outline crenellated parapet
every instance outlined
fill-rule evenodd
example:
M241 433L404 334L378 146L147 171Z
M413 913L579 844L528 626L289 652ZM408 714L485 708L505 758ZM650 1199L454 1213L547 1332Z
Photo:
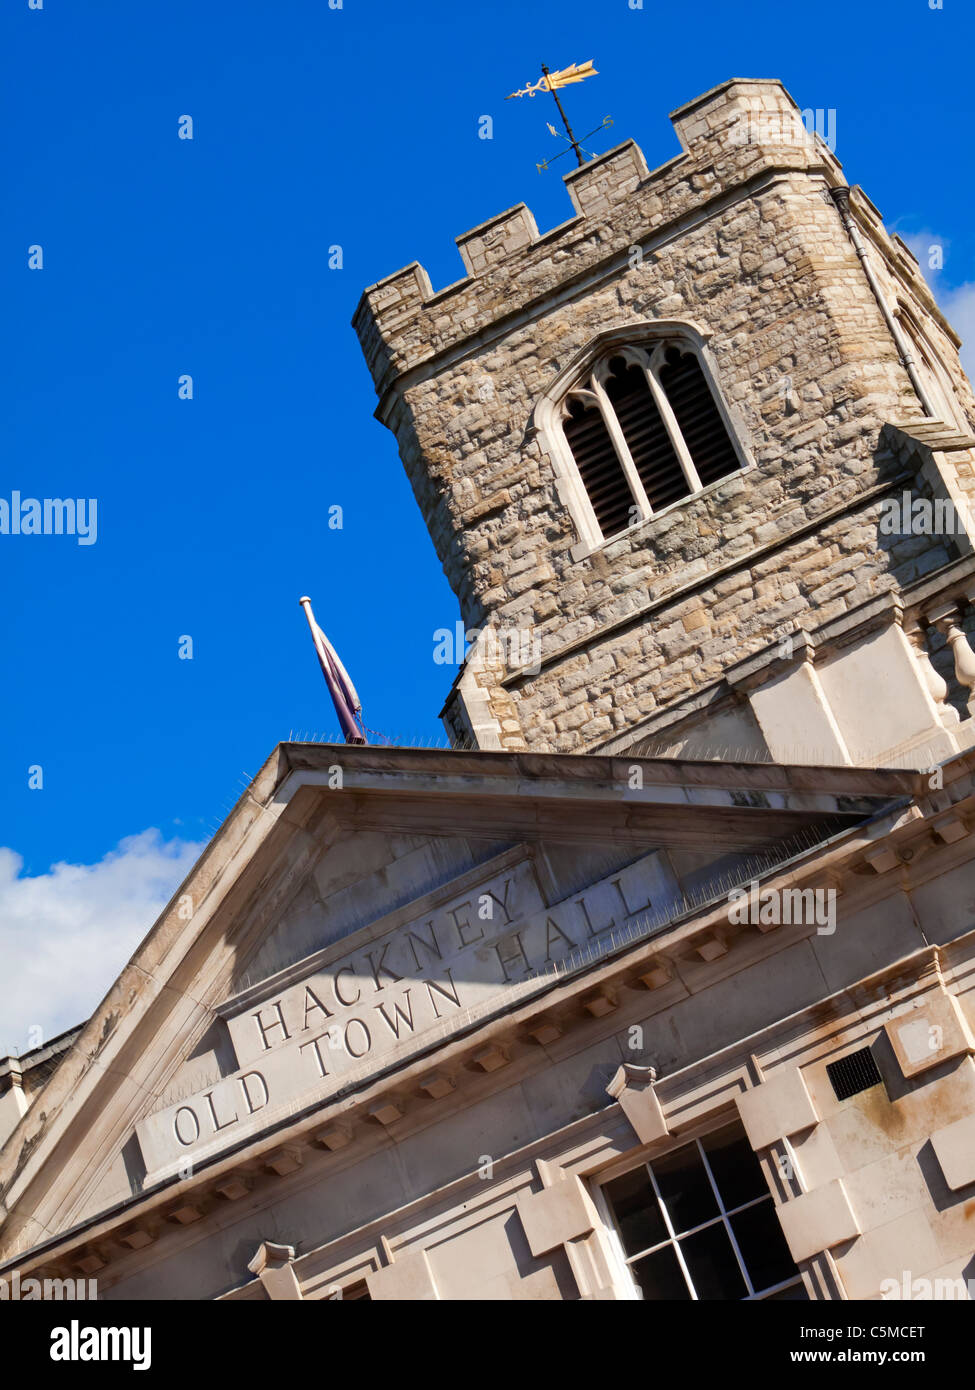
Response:
M436 293L424 269L415 262L365 290L352 320L381 398L396 377L446 349L528 309L535 302L592 268L687 222L709 204L776 170L819 175L831 183L844 183L841 167L823 140L806 131L799 108L779 81L732 79L670 114L683 151L660 167L650 170L638 145L630 139L563 176L575 215L556 228L540 234L531 211L523 204L504 211L456 238L466 276Z

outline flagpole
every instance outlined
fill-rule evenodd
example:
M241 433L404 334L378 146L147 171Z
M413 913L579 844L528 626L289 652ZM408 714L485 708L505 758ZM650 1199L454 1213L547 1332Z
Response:
M303 608L319 659L322 664L326 666L325 655L320 646L318 638L317 625L314 618L310 597L304 596L299 599L299 603Z
M570 143L575 152L579 166L582 166L585 162L568 120L566 114L558 97L556 88L549 81L549 70L543 62L542 71L548 88L554 99L567 132Z

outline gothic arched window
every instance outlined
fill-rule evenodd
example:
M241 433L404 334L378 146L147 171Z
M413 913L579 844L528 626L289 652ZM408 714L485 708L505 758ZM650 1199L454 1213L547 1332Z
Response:
M621 346L608 349L563 396L559 412L564 436L602 538L606 539L745 466L728 428L695 349L685 342L670 339L642 346Z
M955 386L942 359L916 319L901 300L895 313L907 335L919 373L937 417L967 434L971 427Z

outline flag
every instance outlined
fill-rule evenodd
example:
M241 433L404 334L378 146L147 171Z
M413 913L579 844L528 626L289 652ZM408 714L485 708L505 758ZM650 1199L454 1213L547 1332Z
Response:
M337 653L315 620L309 597L302 597L299 601L305 612L323 674L346 742L352 744L363 744L367 742L360 722L361 704L358 695Z
M594 69L592 59L582 64L573 64L564 69L546 74L538 81L508 95L507 99L526 95L532 97L539 92L553 91L564 86L580 82L593 75L598 75L598 70Z

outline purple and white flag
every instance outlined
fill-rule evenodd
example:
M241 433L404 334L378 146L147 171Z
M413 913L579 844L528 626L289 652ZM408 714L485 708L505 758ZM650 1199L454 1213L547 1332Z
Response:
M309 597L302 597L299 601L304 609L313 638L322 671L346 741L351 744L367 744L361 723L361 703L354 686L337 653L315 620Z

